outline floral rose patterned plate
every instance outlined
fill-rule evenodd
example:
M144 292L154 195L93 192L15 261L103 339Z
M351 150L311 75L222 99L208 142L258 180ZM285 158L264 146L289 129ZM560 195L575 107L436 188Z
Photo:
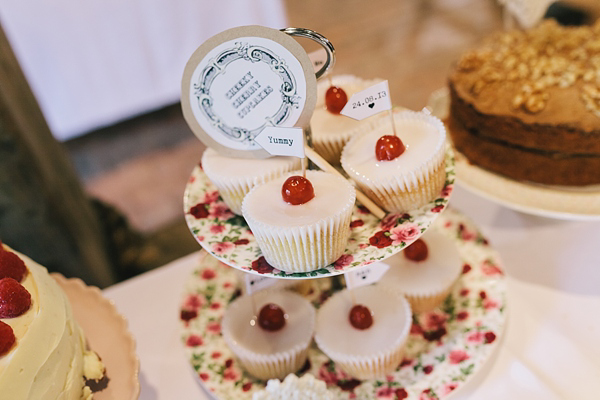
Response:
M305 278L329 276L340 274L352 268L363 266L386 258L400 251L419 237L446 207L454 185L454 155L449 148L446 155L446 183L438 198L418 209L405 214L389 214L381 221L362 206L355 205L351 225L351 235L345 252L335 263L316 271L289 274L271 267L265 260L256 242L243 217L234 215L221 199L216 189L199 166L195 167L187 184L184 196L184 209L186 221L190 231L203 248L224 263L233 267L247 272L280 278Z
M436 229L454 240L463 262L463 272L444 304L434 311L413 316L413 323L407 344L405 357L395 372L380 380L355 380L340 371L332 361L313 344L309 352L309 361L299 374L308 372L327 383L328 389L334 392L337 398L379 399L402 399L406 398L441 399L461 389L490 359L500 341L506 321L506 282L499 257L471 221L453 209L447 209L433 224L432 229ZM235 271L207 254L188 281L184 290L180 313L181 333L188 359L202 384L218 399L251 399L254 392L264 388L265 382L253 378L244 372L225 343L221 333L221 319L228 304L240 292ZM317 308L335 291L343 288L341 277L333 276L328 278L303 281L300 285L308 284L311 290L301 290Z

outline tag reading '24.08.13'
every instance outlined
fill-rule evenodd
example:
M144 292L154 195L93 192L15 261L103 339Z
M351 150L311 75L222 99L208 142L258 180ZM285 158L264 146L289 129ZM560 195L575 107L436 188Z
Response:
M361 120L392 108L391 97L389 91L388 81L383 81L351 96L346 105L342 110L341 114L357 120Z

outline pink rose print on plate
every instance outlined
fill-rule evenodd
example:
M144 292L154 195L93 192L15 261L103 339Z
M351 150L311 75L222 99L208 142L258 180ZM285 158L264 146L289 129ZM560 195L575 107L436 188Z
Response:
M503 271L497 266L493 264L488 260L486 260L483 264L481 268L482 271L484 275L488 276L499 275L503 275Z
M187 310L196 310L200 308L204 303L204 299L202 296L194 294L189 294L184 300L182 309L183 308Z
M238 371L233 367L229 367L224 370L223 375L223 379L228 380L235 381L239 379L241 375L239 371Z
M206 330L214 334L219 334L221 331L221 326L219 322L209 322L206 327Z
M204 203L212 203L217 201L219 197L219 192L216 190L208 192L207 192L204 197Z
M337 269L342 269L347 266L351 264L354 259L354 255L344 254L334 262L334 268Z
M219 234L225 231L226 229L227 228L223 225L212 225L210 228L210 232L214 234Z
M458 383L456 382L450 382L443 385L441 392L443 396L447 396L449 394L458 387Z
M225 219L225 220L230 218L234 215L229 209L225 203L217 202L219 203L213 203L209 209L209 213L210 217L214 218Z
M397 219L401 216L398 214L388 214L381 220L380 224L380 228L383 230L389 230L395 226Z
M488 297L488 298L483 299L482 306L487 310L494 309L499 307L499 303L496 301Z
M389 399L391 400L395 398L395 393L393 388L389 387L383 387L379 389L378 389L376 393L376 398L379 399Z
M218 255L222 255L231 252L235 247L234 243L228 242L218 242L211 245L212 252Z
M414 240L421 234L419 226L413 223L410 223L393 228L390 231L390 238L393 242L391 243L396 246L402 242L409 242Z
M479 344L483 343L484 339L484 333L480 331L476 331L468 334L466 338L469 343L474 344Z
M419 397L419 400L438 400L439 398L433 391L432 389L426 389L422 391Z
M186 345L189 347L195 347L199 346L203 344L203 339L198 335L191 335L187 338L186 343Z
M470 356L463 350L454 350L450 352L448 357L450 364L457 364L462 362L470 358Z
M428 330L435 330L444 327L448 318L448 316L444 313L436 311L433 311L422 315L419 320L423 329Z
M452 193L453 189L453 185L450 184L443 188L441 194L442 197L447 197Z
M444 206L443 205L439 205L434 207L430 210L432 211L430 212L439 213L444 209Z
M216 277L216 272L213 270L209 268L207 268L203 270L201 274L202 279L207 280L208 280L212 279Z

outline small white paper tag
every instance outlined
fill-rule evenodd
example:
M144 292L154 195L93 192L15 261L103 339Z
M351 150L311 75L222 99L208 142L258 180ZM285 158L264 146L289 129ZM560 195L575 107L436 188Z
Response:
M325 64L327 61L327 52L322 48L320 49L312 52L308 54L309 59L310 59L314 69L315 73L319 71Z
M351 96L341 112L341 114L357 120L361 120L386 110L390 110L392 107L391 98L389 90L388 81L386 80L368 88Z
M382 262L378 262L356 270L351 270L348 272L344 273L345 280L347 289L350 289L374 283L380 280L390 267L389 265Z
M293 156L303 158L305 157L304 148L304 133L302 128L292 128L274 127L265 127L260 134L256 136L254 140L265 150L272 155Z
M246 295L250 295L259 291L267 288L275 284L277 279L273 278L269 278L264 276L251 274L247 273L245 276Z

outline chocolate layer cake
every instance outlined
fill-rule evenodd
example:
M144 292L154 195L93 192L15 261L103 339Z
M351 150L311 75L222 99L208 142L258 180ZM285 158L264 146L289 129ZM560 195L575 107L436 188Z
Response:
M532 30L504 32L490 37L482 46L463 55L450 74L449 82L451 102L448 124L450 135L457 150L463 154L474 164L514 179L546 184L576 186L600 183L600 23L584 27L562 27L552 21L546 21Z

